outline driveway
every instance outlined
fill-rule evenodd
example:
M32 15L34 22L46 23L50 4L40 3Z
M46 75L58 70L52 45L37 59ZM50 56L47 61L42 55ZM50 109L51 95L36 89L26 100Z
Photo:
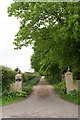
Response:
M8 105L2 107L2 114L3 118L78 118L78 105L65 101L59 97L59 96L56 92L54 88L50 85L47 84L44 79L40 79L40 80L39 84L33 87L33 90L31 95L26 99L22 101Z

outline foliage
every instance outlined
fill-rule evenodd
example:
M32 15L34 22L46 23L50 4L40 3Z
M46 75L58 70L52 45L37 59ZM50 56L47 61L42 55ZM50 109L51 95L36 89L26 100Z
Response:
M32 85L36 85L36 83L38 83L40 79L40 77L35 77L37 78L33 78L33 79L29 81L28 86L29 84Z
M31 93L32 89L32 87L38 83L39 82L39 78L35 78L29 81L27 82L29 83L23 83L23 91L21 92L16 92L8 90L3 91L2 96L5 97L3 96L14 97L25 97Z
M15 77L16 71L11 69L12 68L4 67L6 66L1 66L1 71L0 71L2 78L2 101L3 99L2 104L4 104L2 105L7 104L18 101L19 100L23 100L21 98L25 99L24 98L26 97L31 93L32 89L33 86L36 85L39 80L40 79L38 75L34 74L24 73L22 74L23 76L22 80L23 78L23 91L21 92L15 92L10 90L9 87L10 89L10 84L14 82L15 82Z
M2 105L5 105L13 103L18 102L25 99L24 97L10 97L4 96L2 100Z
M36 2L29 3L27 2L13 2L9 8L8 6L8 15L11 16L15 15L14 16L20 19L20 27L19 31L16 35L15 37L14 44L15 44L17 49L21 49L22 46L28 46L29 44L33 44L34 54L31 59L32 68L34 68L36 72L37 71L44 74L49 74L51 77L53 73L53 68L54 70L57 63L58 65L58 66L57 70L61 69L62 71L66 69L69 65L71 67L73 74L74 72L74 76L76 79L80 79L80 75L79 77L80 71L80 63L79 65L80 57L80 33L79 25L80 19L80 6L80 2L64 2L58 3L52 2L54 3L44 2L40 2L42 3Z
M80 98L80 91L74 90L73 90L69 92L69 96L75 97L76 98Z
M36 77L35 76L34 74L30 74L24 73L22 74L23 80L23 82L27 82Z
M32 91L32 87L38 83L39 82L39 78L35 78L27 82L24 82L23 85L23 91L21 92L5 91L3 92L2 95L2 105L6 105L12 103L22 100L28 96L28 94L29 96Z
M34 86L30 85L28 85L22 89L24 90L22 91L26 92L27 96L28 95L32 92L32 87Z
M2 92L5 92L5 95L7 91L9 91L10 84L16 81L15 80L16 71L11 69L12 68L4 67L6 66L1 66L1 69L2 73L1 71L2 77ZM30 81L31 80L36 77L36 75L32 74L23 73L22 76L23 74L22 78L23 76L23 83L25 83L26 81L27 85Z
M27 95L25 91L21 91L23 92L17 92L16 95L18 97L27 97Z
M2 91L3 91L9 90L9 86L11 82L12 84L15 80L15 78L16 72L14 71L10 68L4 66L0 67L2 68Z
M80 99L76 97L71 96L67 94L65 94L59 97L64 98L62 99L66 100L72 103L76 103L76 104L80 105Z
M19 92L9 91L5 91L2 93L2 97L6 97L4 96L11 97L26 97L27 95L25 91Z
M46 77L46 81L50 84L53 85L54 83L57 84L59 83L58 75L56 74L55 76L51 78L50 76L48 77Z
M25 77L23 77L23 91L21 92L17 92L11 91L8 89L4 89L2 92L2 105L4 105L15 102L21 100L22 100L28 96L32 91L32 87L38 83L40 78L38 76L34 78L34 75L30 75L29 73L29 75L24 73ZM25 78L25 79L24 80L24 78Z
M67 95L66 92L66 90L65 81L63 81L58 84L53 84L54 88L56 89L62 99L63 98L64 100L68 100L67 101L75 103L80 105L80 91L74 90L70 91Z
M39 82L39 78L35 78L29 81L24 83L23 86L23 91L25 91L28 96L31 92L32 90L32 87L38 83Z
M66 94L66 85L64 79L63 81L57 84L53 85L60 95Z

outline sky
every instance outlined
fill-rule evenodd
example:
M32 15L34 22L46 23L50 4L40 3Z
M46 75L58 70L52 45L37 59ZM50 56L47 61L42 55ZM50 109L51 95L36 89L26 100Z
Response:
M0 0L0 65L8 66L9 67L13 69L17 68L17 67L23 72L30 72L34 70L31 69L30 62L30 58L33 53L33 51L31 47L32 46L26 47L24 47L20 50L14 50L15 45L14 47L13 43L15 36L15 34L18 32L20 23L19 22L15 17L8 17L7 8L13 1L14 0Z

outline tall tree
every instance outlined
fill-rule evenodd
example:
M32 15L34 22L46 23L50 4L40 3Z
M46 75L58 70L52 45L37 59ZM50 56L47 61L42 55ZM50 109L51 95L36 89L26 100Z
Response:
M35 2L31 3L21 2L13 2L9 8L8 6L8 12L9 16L15 15L14 16L20 19L20 23L21 23L19 32L17 33L15 37L14 44L15 44L17 49L19 49L23 46L28 46L28 44L34 44L34 54L31 59L33 67L38 71L42 71L42 69L44 73L47 72L47 73L52 70L52 66L58 64L58 65L60 69L64 69L69 66L73 69L72 70L76 76L78 78L79 78L80 68L80 63L79 65L80 57L80 28L79 30L80 24L79 26L80 20L80 2L70 3L64 3L66 2L58 3L43 3ZM38 68L37 68L35 64L37 64Z

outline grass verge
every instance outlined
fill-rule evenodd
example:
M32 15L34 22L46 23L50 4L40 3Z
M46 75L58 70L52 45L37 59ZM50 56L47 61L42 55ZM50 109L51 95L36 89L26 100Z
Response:
M13 92L9 93L8 91L7 95L2 97L2 101L1 105L3 106L6 105L17 102L24 100L31 94L33 86L37 84L38 83L40 78L36 77L38 78L34 78L28 81L24 82L23 87L23 91L20 93L11 93Z
M80 98L76 98L68 95L60 95L61 98L70 102L73 103L80 105Z
M2 106L7 105L9 104L18 102L23 100L27 98L21 97L3 97L2 100Z
M61 90L61 86L60 86L57 84L53 84L53 86L57 92L60 96L60 98L61 98L72 103L74 103L80 105L80 96L79 98L75 96L76 97L72 96L68 95L70 94L65 94L63 90L63 92L61 91L59 90Z

